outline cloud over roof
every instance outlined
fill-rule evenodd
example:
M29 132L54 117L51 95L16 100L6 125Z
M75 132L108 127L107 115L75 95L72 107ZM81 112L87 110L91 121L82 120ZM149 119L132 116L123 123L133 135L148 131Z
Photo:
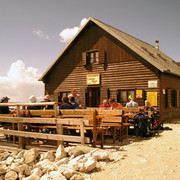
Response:
M0 79L0 87L1 89L0 94L0 98L4 97L2 96L6 96L10 97L10 101L13 102L28 102L28 100L29 96L33 94L39 99L41 99L43 96L43 91L44 91L43 87L43 83L39 82L38 79L39 78L41 74L38 70L38 69L31 67L26 68L24 63L20 60L15 61L17 62L12 63L10 68L7 73L7 76L1 76Z

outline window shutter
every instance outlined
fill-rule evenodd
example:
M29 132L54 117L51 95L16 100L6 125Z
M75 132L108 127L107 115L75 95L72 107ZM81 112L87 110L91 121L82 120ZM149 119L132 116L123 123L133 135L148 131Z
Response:
M100 64L105 63L105 51L103 50L99 50L99 62Z
M85 66L87 64L86 59L86 52L83 52L82 54L82 58L83 66Z

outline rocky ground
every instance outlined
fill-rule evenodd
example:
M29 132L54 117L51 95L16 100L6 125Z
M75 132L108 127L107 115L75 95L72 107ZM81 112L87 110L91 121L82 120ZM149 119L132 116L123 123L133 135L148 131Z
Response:
M180 124L164 124L173 130L166 130L155 136L154 137L146 138L130 136L128 140L122 143L117 143L112 146L111 141L107 140L105 142L106 144L104 149L93 148L79 145L74 147L70 147L64 148L60 146L55 153L51 151L45 152L40 152L36 149L31 149L27 151L12 152L5 150L1 150L0 155L0 179L11 180L19 179L28 180L42 180L59 179L66 180L64 179L77 180L86 180L95 179L102 180L120 179L124 180L155 179L161 180L162 179L180 179Z

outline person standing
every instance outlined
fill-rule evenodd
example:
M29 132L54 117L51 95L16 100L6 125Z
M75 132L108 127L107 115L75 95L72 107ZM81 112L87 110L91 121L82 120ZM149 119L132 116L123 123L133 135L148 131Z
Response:
M76 89L72 89L71 94L68 95L68 98L73 97L75 98L75 101L78 105L79 103L80 109L82 105L83 107L83 102L81 96L77 93Z
M126 108L138 108L138 103L134 101L134 97L131 95L129 95L128 100L129 98L129 102L126 104Z

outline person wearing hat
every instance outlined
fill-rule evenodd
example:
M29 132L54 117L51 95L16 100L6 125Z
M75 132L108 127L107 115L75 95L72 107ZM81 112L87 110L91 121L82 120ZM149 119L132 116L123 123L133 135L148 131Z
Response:
M32 103L36 103L37 101L36 97L33 95L32 94L29 98L29 102ZM30 110L40 110L41 108L41 106L28 106L27 109Z
M50 97L49 99L49 95L45 95L44 97L44 101L42 102L51 102ZM47 105L49 106L44 106L41 108L45 110L46 109L53 109L53 106L51 105Z
M8 114L12 111L10 111L8 106L0 106L0 114ZM9 98L6 96L1 99L1 103L8 103L8 102L10 98Z
M129 102L126 104L126 108L137 108L138 107L138 103L134 101L134 97L131 95L129 95L128 100L129 98Z

